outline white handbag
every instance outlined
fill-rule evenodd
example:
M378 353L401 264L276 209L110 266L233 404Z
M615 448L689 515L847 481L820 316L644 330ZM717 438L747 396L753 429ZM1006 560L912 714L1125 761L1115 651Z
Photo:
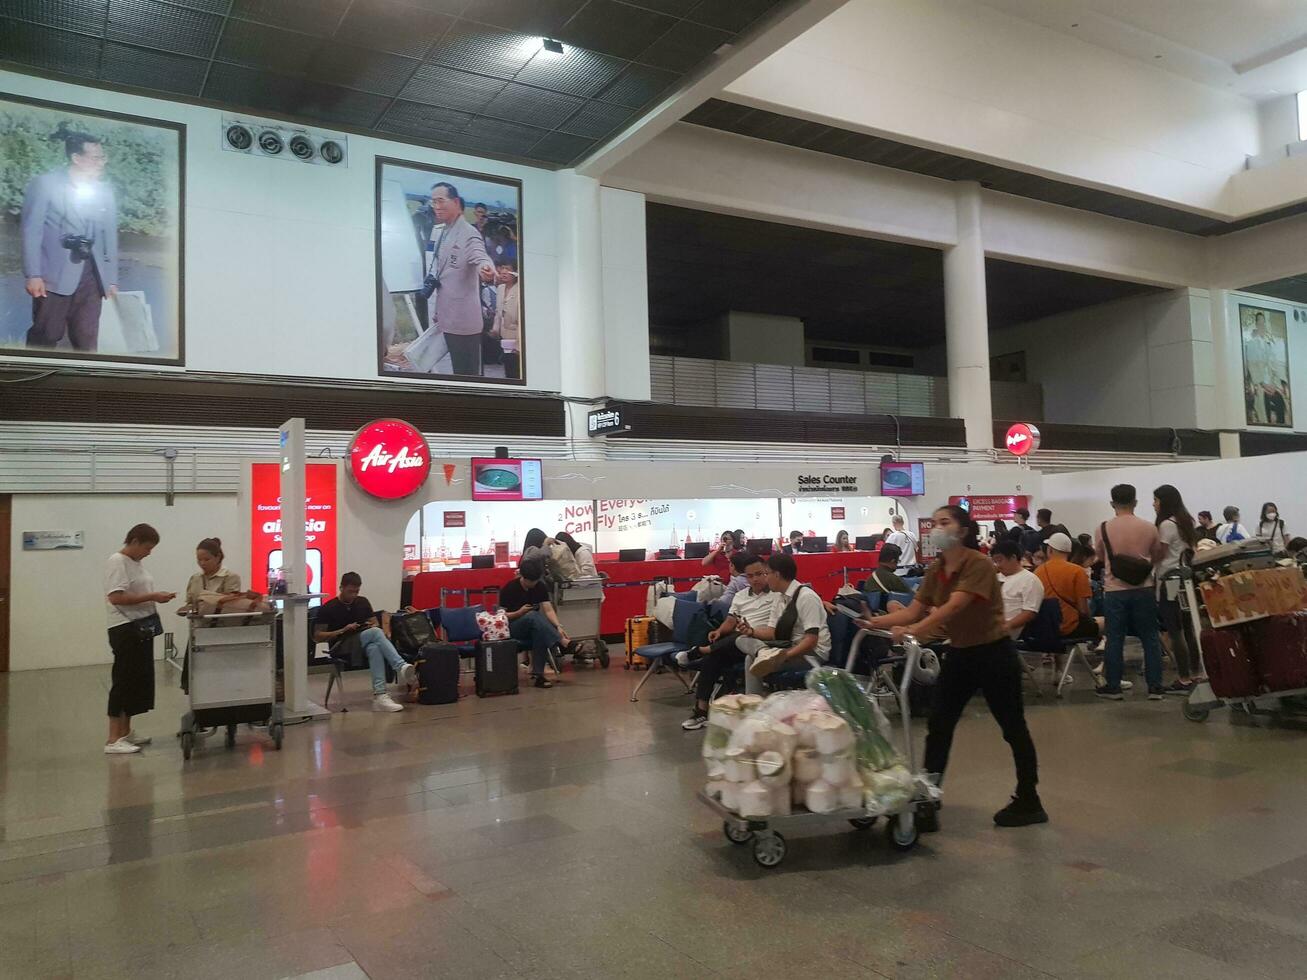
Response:
M717 576L706 576L692 587L692 591L700 602L711 602L721 597L725 592L725 587Z

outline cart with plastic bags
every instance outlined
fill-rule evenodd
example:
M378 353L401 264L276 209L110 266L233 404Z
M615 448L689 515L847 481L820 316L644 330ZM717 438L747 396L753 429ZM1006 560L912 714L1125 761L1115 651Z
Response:
M756 863L767 868L778 866L786 858L786 839L775 827L802 822L845 820L858 830L867 830L886 817L886 837L894 849L907 852L918 843L916 816L919 807L937 807L941 793L934 779L916 769L907 693L913 680L931 682L937 670L923 667L923 649L911 636L904 639L904 673L895 688L902 721L902 750L894 748L890 723L877 703L850 671L818 665L807 674L805 691L781 691L765 698L755 695L727 695L711 703L703 751L709 781L698 798L722 818L724 835L733 845L750 846Z

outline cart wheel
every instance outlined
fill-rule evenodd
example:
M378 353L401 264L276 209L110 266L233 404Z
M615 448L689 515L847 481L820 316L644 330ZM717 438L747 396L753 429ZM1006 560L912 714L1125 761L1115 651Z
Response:
M732 844L739 845L743 845L748 843L754 839L755 835L753 831L746 828L742 830L730 821L723 821L723 832L726 837Z
M756 862L762 867L769 868L778 866L783 860L786 854L786 844L782 835L773 831L755 838L753 849L753 855Z
M603 669L608 669L610 665L611 659L605 642L600 639L597 643L597 655L599 663Z
M1185 719L1195 722L1203 722L1207 720L1210 713L1210 709L1203 707L1191 705L1188 701L1182 702L1182 712Z
M877 821L877 817L866 817L862 818L850 818L849 822L856 830L867 830L873 827Z
M236 741L237 726L233 724L229 724L226 728L225 743L225 747L229 749L234 748Z
M892 847L897 850L902 851L911 850L917 843L920 836L914 820L909 827L903 815L896 815L887 822L886 829L886 837Z
M190 760L195 743L195 736L193 732L187 731L181 733L181 744L184 760Z
M269 733L273 741L276 750L281 750L283 742L284 726L281 722L276 722L271 725L269 729Z

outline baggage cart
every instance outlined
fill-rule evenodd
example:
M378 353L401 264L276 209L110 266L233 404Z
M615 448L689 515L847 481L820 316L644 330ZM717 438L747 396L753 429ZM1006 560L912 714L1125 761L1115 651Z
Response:
M1214 691L1202 641L1205 611L1196 582L1195 569L1183 567L1175 573L1170 573L1162 582L1178 581L1178 597L1182 611L1188 618L1191 625L1203 675L1206 679L1196 684L1182 704L1184 718L1196 722L1206 721L1212 710L1223 707L1250 715L1284 712L1290 699L1300 699L1299 712L1307 703L1307 687L1263 692L1235 697L1220 697ZM1244 624L1219 627L1219 630L1244 630Z
M562 580L552 583L551 599L560 623L567 634L576 644L572 652L574 663L597 662L605 669L609 668L610 658L607 646L601 635L600 620L604 586L608 576L602 574L568 581Z
M226 727L226 748L234 747L239 724L266 725L274 748L281 749L284 730L283 705L276 700L276 612L257 613L222 613L190 616L191 636L189 659L189 709L181 718L179 735L184 759L189 760L204 728Z
M751 846L754 859L761 867L770 868L780 865L786 856L787 845L783 834L772 828L776 825L800 827L816 823L846 821L857 830L864 831L873 827L881 816L886 817L885 835L891 847L899 851L908 851L915 847L919 838L916 816L919 807L935 807L941 798L939 786L917 767L912 734L908 691L914 679L926 680L938 675L938 660L932 652L924 649L913 637L909 636L903 641L904 663L901 681L893 687L902 725L902 750L907 768L913 774L915 790L914 795L895 812L881 813L861 807L836 809L826 813L815 813L798 806L789 815L775 815L762 818L745 818L702 790L698 794L699 800L723 820L723 832L727 840L738 846ZM862 629L859 633L890 638L889 631ZM861 640L855 636L855 647Z

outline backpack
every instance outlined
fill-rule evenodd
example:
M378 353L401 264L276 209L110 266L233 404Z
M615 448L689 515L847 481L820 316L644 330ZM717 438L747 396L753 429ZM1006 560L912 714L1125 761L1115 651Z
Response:
M709 644L708 637L709 633L719 627L723 621L721 617L715 615L705 606L694 613L687 629L687 643L692 649Z
M1229 535L1224 539L1224 543L1232 543L1245 540L1245 536L1239 531L1239 524L1235 522L1231 524L1225 524L1220 527L1217 532L1218 541L1221 537L1221 532L1229 527Z

